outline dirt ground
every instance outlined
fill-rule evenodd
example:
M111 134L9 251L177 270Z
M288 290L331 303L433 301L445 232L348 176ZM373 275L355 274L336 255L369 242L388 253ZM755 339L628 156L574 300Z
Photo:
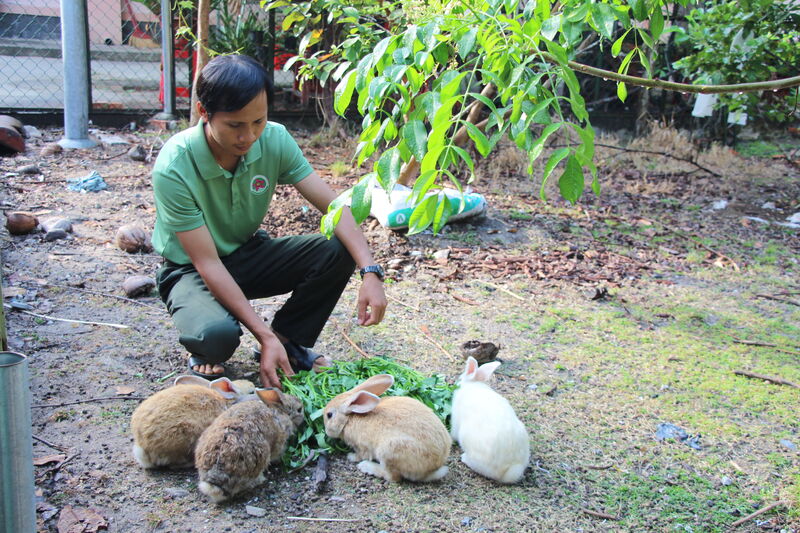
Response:
M59 130L46 130L41 139L29 139L27 153L0 159L2 209L32 211L42 220L56 216L69 218L74 230L63 239L47 240L43 232L13 236L2 230L3 284L10 349L29 355L39 525L42 531L325 531L338 532L475 531L724 531L739 519L777 500L783 504L741 525L740 531L800 531L794 498L800 493L800 398L793 387L733 374L742 369L800 382L799 229L781 225L800 208L800 170L790 157L746 158L721 147L703 155L696 164L646 153L597 148L602 195L587 194L576 207L566 205L548 188L549 204L539 200L539 184L524 176L525 158L508 145L478 165L475 190L486 195L490 209L484 217L450 225L441 236L387 231L370 217L363 226L376 258L388 269L390 308L384 323L369 330L353 325L357 277L349 285L316 347L339 361L360 358L351 341L367 353L393 356L426 374L441 373L452 383L461 370L460 346L470 339L500 344L501 368L494 387L508 397L531 433L531 466L521 484L500 487L465 468L454 445L447 478L433 485L391 484L363 475L342 457L332 457L328 481L319 493L312 488L313 465L292 473L272 466L265 485L221 506L203 500L194 470L143 472L131 457L130 415L140 401L185 370L186 361L170 319L154 292L129 300L122 291L123 280L134 275L153 276L161 260L153 253L126 254L113 243L118 227L137 220L150 232L155 218L149 172L153 163L131 161L126 152L136 143L154 157L163 137L154 132L111 132L133 143L42 155L41 149L61 137ZM350 146L296 127L292 130L315 168L338 189L345 189L360 172L348 168ZM264 227L274 236L317 232L320 217L290 187L277 192ZM683 156L692 153L691 143L668 129L628 147ZM653 437L659 422L679 424L702 443L702 450ZM246 334L229 367L234 376L258 379L247 351L252 339ZM104 192L68 191L65 180L86 175L96 170L109 186ZM257 308L268 321L283 299L256 301ZM607 135L598 142L619 146L621 140Z

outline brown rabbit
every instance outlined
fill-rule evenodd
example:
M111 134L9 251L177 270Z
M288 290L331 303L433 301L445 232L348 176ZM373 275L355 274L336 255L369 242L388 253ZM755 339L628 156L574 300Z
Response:
M342 439L355 451L347 456L351 461L359 461L358 468L363 472L396 482L402 478L412 481L435 481L447 475L448 467L444 465L450 453L451 438L445 427L430 408L413 398L401 396L381 398L377 396L390 388L394 380L391 375L382 374L374 376L347 392L338 395L328 403L324 410L324 425L328 436Z
M238 403L223 413L202 433L195 451L195 462L199 475L199 489L213 501L219 503L260 484L265 480L263 473L269 463L278 460L285 450L287 441L303 421L303 405L299 399L274 389L257 389L256 394L261 401L254 400Z
M192 466L195 446L202 432L233 402L253 393L255 388L251 382L244 380L231 381L224 377L211 382L196 376L178 376L174 382L174 386L155 393L142 402L133 413L131 420L131 429L134 437L133 454L137 462L144 468L169 467L179 468Z

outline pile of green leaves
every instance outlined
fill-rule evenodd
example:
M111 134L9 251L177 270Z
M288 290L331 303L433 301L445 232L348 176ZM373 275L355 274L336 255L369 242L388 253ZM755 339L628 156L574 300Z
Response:
M291 377L284 377L282 384L284 391L301 399L304 406L306 424L302 426L291 440L283 457L283 464L288 468L295 468L303 464L320 452L343 452L348 450L343 442L329 438L325 432L322 415L325 405L337 395L351 389L368 378L377 374L391 374L395 380L393 386L383 395L388 396L409 396L420 401L432 409L446 425L450 419L453 386L447 384L441 375L425 376L410 367L405 366L390 358L378 356L351 362L338 362L326 372L316 373L309 371L300 372Z

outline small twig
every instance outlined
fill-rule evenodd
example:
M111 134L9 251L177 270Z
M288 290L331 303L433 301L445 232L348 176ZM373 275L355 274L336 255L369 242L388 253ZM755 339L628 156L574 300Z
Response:
M371 356L357 345L347 334L337 321L332 318L330 319L348 343L361 355L366 358L370 358Z
M157 307L128 298L104 292L58 284L47 282L45 286L57 287L75 291L107 297L113 298L160 311L165 311L165 308Z
M433 344L453 361L458 363L458 360L433 339L421 326L419 330L426 338L430 342Z
M775 384L780 385L784 385L789 386L795 388L800 388L800 385L796 384L792 382L779 377L772 377L764 375L741 370L735 370L734 374L742 376L756 379L760 379Z
M741 339L731 335L735 343L737 343L752 346L773 348L777 351L793 355L800 355L800 351L798 351L782 348L775 344L769 343L764 343L760 342Z
M606 513L594 511L582 507L581 511L586 514L592 516L605 519L617 521L619 518L615 516Z
M583 468L594 470L604 470L612 468L615 465L611 464L607 464L609 465L582 465Z
M116 400L144 400L144 397L132 396L124 396L120 395L121 396L91 398L83 400L53 404L35 404L31 405L31 408L38 408L59 407L94 402Z
M79 455L79 452L66 458L53 467L48 469L40 475L45 476L52 473L57 471L72 460Z
M764 507L745 517L738 520L731 525L731 529L737 527L752 519L773 509L779 506L787 504L784 500L779 500Z
M17 312L43 319L65 322L113 327L120 329L130 329L130 326L119 324L107 323L59 318L23 310L14 310ZM11 309L15 309L9 304L4 304L4 307Z
M172 377L177 374L177 371L173 371L161 377L156 380L157 383L161 383Z
M408 304L392 296L387 293L386 295L388 299L389 299L399 304L409 308L415 311L416 312L420 312L420 311L419 307L415 307Z
M729 463L739 472L743 474L747 474L746 473L742 467L739 464L732 460L730 460Z
M790 299L786 298L780 298L772 295L764 294L756 294L755 296L758 298L762 298L789 304L797 306L800 306L800 301Z
M28 180L18 181L14 182L16 187L16 184L39 184L58 183L62 183L66 182L66 179L51 179L49 180L36 181L34 180Z
M307 521L330 522L353 522L362 521L366 518L347 519L339 518L325 518L307 517L287 516L286 519L289 520Z
M526 301L524 298L513 292L503 287L481 280L477 279L473 281L501 291L521 301Z
M469 305L477 306L481 304L475 301L459 295L454 293L450 295L455 299Z
M129 152L130 148L127 148L121 152L107 157L103 157L97 158L94 160L101 161L105 161L119 157Z
M54 449L64 452L68 452L68 449L55 444L51 443L44 439L36 435L32 435L32 438Z

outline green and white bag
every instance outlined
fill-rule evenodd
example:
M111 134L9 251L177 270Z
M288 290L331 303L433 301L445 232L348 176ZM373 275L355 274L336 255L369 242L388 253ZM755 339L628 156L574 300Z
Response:
M409 219L413 210L408 201L412 192L411 188L397 184L389 195L378 185L372 192L371 215L377 219L382 226L394 230L407 228ZM479 193L467 192L463 193L464 209L460 212L462 196L456 189L442 189L450 203L453 215L447 221L452 222L479 215L484 213L487 206L485 197ZM430 192L426 197L435 194L439 192Z

